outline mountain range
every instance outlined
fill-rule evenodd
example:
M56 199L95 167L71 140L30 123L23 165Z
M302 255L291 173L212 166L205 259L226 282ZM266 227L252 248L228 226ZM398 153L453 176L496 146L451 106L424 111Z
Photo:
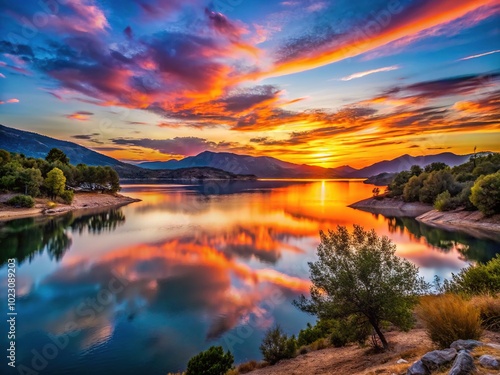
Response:
M262 178L331 178L348 176L356 170L348 166L344 166L336 168L325 168L303 164L301 165L283 161L272 157L263 156L257 157L246 155L242 155L226 152L218 152L205 151L195 156L191 156L180 160L171 160L163 162L146 162L138 164L141 167L151 169L170 169L200 167L210 167L222 169L232 173L243 174L252 174Z
M144 162L137 165L128 164L104 155L72 142L64 141L45 136L0 125L0 148L12 152L21 153L31 157L44 158L50 149L59 148L68 156L72 164L80 164L110 166L116 169L121 178L168 178L173 175L170 171L188 168L214 168L238 175L254 175L260 178L366 178L383 173L394 173L409 169L413 164L424 166L434 162L443 162L451 166L459 165L467 161L471 155L458 155L448 152L433 155L419 156L414 157L406 154L391 160L385 160L358 170L347 165L335 168L327 168L287 162L272 157L262 156L257 157L226 152L217 152L205 151L195 156L191 156L178 160L172 160L161 162Z
M324 168L316 166L294 164L270 157L255 157L247 155L241 155L225 152L218 153L206 151L197 155L178 160L173 159L165 162L145 162L138 164L140 167L158 170L197 167L210 167L222 169L234 173L253 174L261 178L340 178L344 177L355 178L365 178L384 173L395 173L410 169L411 165L419 165L423 167L434 162L443 162L452 167L466 162L472 155L458 155L448 152L432 155L414 157L406 154L391 160L382 161L358 170L347 165L335 168Z

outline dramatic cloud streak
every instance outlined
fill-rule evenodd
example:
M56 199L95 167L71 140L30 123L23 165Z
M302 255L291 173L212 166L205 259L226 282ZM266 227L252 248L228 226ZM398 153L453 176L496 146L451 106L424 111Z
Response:
M365 77L365 76L381 72L384 72L396 70L400 68L399 66L395 65L394 66L390 66L371 70L362 72L355 73L345 77L341 78L342 81L351 81L349 80Z
M500 16L500 6L496 0L389 1L381 0L365 1L363 5L347 0L244 3L201 0L146 0L120 1L74 0L40 3L30 2L7 2L1 21L6 32L0 43L0 76L2 92L4 98L22 98L24 107L29 102L21 93L30 92L29 100L43 109L19 119L19 106L2 106L10 121L34 124L32 129L43 133L56 112L61 114L60 122L81 121L102 135L98 140L84 134L74 136L74 126L61 127L61 136L100 144L100 150L126 160L190 156L206 150L272 155L290 161L332 166L348 154L356 158L369 148L372 159L384 151L399 152L401 145L410 147L417 134L440 134L465 147L467 135L482 134L487 144L498 123L496 94L499 84L499 74L494 59L500 49L493 26ZM360 78L392 71L376 80ZM491 56L468 64L462 61ZM89 110L71 112L83 105ZM435 148L449 145L429 145Z
M465 57L458 60L458 61L462 61L467 60L478 58L485 56L491 55L492 54L499 53L500 51L500 50L494 50L489 52L478 54Z
M256 75L267 76L285 75L315 68L364 53L410 35L416 35L423 31L455 20L483 6L496 6L496 0L466 0L458 2L451 0L444 0L437 3L431 0L424 0L415 3L405 8L398 2L389 3L388 7L380 12L378 18L366 20L364 27L358 26L351 32L338 34L334 31L324 34L320 34L320 39L309 38L303 40L293 47L301 52L293 53L284 50L270 69Z

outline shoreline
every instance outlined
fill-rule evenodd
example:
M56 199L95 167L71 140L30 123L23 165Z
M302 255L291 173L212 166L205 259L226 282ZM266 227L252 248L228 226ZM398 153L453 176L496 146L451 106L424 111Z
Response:
M486 237L491 237L492 232L500 235L500 215L495 215L491 217L485 217L480 211L466 211L462 209L444 212L433 210L416 217L417 221L434 227L446 229L451 228L457 229L478 237L490 234L490 235Z
M433 206L424 203L416 202L407 203L399 199L391 198L374 198L372 197L359 201L348 206L348 207L376 214L381 214L385 216L404 217L410 217L414 218L433 210Z
M495 235L500 234L500 215L495 215L491 217L485 217L480 211L466 211L462 209L442 212L436 210L430 205L417 202L412 202L408 203L399 199L391 198L376 199L374 198L368 198L347 206L352 208L375 214L380 214L385 216L400 217L411 217L421 223L438 228L451 231L455 231L459 230L473 236L482 237L492 237L492 231Z
M11 197L18 194L9 194L0 194L0 222L30 217L35 217L39 216L43 217L61 214L68 212L93 209L119 207L132 203L141 201L141 200L118 194L92 193L76 193L73 201L70 206L59 202L54 208L48 208L47 205L50 200L46 198L35 198L35 207L31 208L17 208L6 205L5 202Z

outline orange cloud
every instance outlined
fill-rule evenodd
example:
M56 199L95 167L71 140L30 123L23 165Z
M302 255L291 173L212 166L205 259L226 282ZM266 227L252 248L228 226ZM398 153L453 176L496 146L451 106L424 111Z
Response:
M389 24L385 27L374 20L367 23L364 29L358 29L339 42L336 41L322 48L311 49L289 60L279 61L267 71L249 74L249 78L254 78L286 75L312 69L364 53L410 35L415 35L423 31L457 19L483 6L493 6L497 4L497 0L465 0L461 1L449 0L443 0L438 2L432 1L426 1L415 8L400 14L392 14Z
M88 121L90 117L90 116L94 115L94 113L86 111L79 111L65 116L66 118L75 120L84 121Z

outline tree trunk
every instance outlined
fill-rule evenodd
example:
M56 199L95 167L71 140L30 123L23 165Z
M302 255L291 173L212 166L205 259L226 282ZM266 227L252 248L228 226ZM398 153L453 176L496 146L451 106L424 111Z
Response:
M377 323L373 321L370 321L370 322L381 341L384 350L388 350L389 347L386 339L379 327Z

